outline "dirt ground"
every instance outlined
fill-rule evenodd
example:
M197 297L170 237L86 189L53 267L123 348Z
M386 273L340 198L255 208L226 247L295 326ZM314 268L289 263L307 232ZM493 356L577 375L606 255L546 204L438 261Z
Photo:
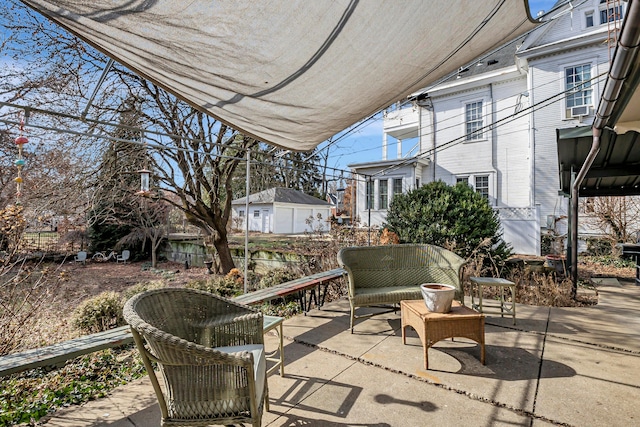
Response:
M67 277L60 289L60 293L68 303L77 303L106 291L120 292L137 283L163 279L176 286L182 286L192 280L206 278L208 275L206 267L191 267L186 270L184 264L169 262L160 262L155 269L150 268L150 263L136 262L131 263L99 262L88 261L85 265L71 261L60 266Z
M50 297L50 302L39 311L32 333L27 336L21 344L21 348L32 348L51 344L81 335L80 331L75 330L71 325L71 316L75 308L85 300L106 291L114 291L119 293L136 284L154 280L164 280L171 286L183 286L192 280L205 278L209 276L206 267L191 267L186 270L184 264L169 262L159 263L156 269L150 269L150 263L134 262L125 264L112 262L93 262L89 261L84 265L71 260L64 263L53 266L64 278L55 288Z

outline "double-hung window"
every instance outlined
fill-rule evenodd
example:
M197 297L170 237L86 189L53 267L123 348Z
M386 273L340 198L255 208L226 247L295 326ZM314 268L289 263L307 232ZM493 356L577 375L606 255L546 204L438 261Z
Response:
M589 63L565 68L565 80L566 100L567 117L573 117L578 111L583 115L589 115L588 107L592 105L591 65Z
M469 177L467 176L459 176L457 177L456 178L456 184L461 183L465 183L463 184L469 185Z
M401 194L402 194L402 186L403 182L402 178L396 178L394 179L393 180L393 196L395 196Z
M386 179L382 179L378 181L379 189L379 209L387 209L388 207L388 180Z
M482 101L478 101L465 104L465 109L466 141L474 141L483 139L483 134L482 130L483 124L483 105Z
M487 175L478 175L480 176L475 176L475 191L487 199L489 198L489 176Z
M593 27L594 25L594 13L592 10L585 13L585 27L588 28Z
M365 210L374 209L374 181L370 180L366 182L366 190L365 205Z

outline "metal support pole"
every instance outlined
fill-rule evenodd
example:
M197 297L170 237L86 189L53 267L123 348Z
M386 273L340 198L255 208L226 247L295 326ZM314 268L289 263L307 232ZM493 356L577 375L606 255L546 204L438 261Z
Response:
M248 287L248 247L249 225L249 203L250 181L250 152L247 148L246 157L246 185L245 192L246 196L245 207L245 234L244 257L244 293L247 293Z
M81 115L82 119L85 119L88 113L88 111L93 102L97 93L105 79L107 74L111 68L114 62L114 60L110 58L105 66L103 70L100 78L94 89L93 93L92 93L84 110Z
M369 200L370 195L368 191L366 191L366 201L368 209L368 245L371 246L371 204ZM371 175L370 177L369 175L368 180L367 190L369 190L373 193L372 179Z

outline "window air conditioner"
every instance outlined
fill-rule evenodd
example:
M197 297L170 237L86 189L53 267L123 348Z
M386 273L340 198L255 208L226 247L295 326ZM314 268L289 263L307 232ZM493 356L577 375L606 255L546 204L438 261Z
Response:
M571 117L576 117L587 116L589 113L589 106L587 105L583 105L579 106L574 106L570 108L570 113Z

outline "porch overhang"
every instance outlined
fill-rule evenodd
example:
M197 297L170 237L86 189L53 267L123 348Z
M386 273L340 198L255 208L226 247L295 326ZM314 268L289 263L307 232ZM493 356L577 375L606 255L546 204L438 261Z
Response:
M601 134L600 149L579 188L579 196L584 197L640 195L640 134L636 132L628 132L620 136L609 129L604 129ZM593 129L589 126L557 130L557 145L560 181L560 191L569 198L572 184L571 174L580 171L592 147L593 137Z

